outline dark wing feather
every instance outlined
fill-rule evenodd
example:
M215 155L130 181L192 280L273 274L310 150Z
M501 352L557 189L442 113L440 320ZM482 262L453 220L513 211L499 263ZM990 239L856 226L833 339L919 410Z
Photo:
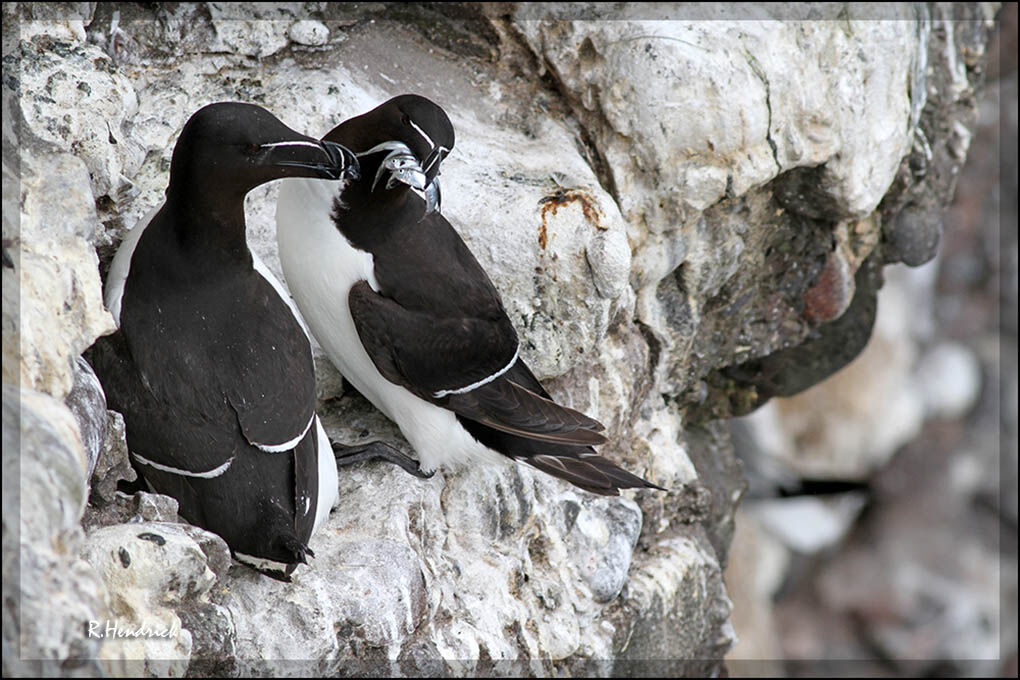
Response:
M132 460L141 475L157 492L177 498L180 514L190 522L223 536L233 550L294 565L303 559L287 546L305 544L311 534L317 500L317 436L313 427L292 452L268 453L253 448L242 435L236 414L223 398L208 400L219 407L202 411L206 403L196 393L193 400L176 403L163 402L143 380L121 331L99 339L85 354L107 392L108 407L124 415L129 450L155 463L192 472L209 471L231 460L230 468L215 478L196 478L170 473Z
M231 343L217 342L215 335L208 343L212 359L211 366L228 397L246 439L252 444L274 446L289 442L305 431L314 414L315 396L315 381L310 342L290 309L267 281L255 272L240 286L235 298L214 312L230 330Z
M618 495L620 488L661 488L617 466L607 459L592 453L582 453L576 456L543 454L521 459L525 462L542 471L570 482L576 486L594 493L610 496Z
M406 310L396 302L373 291L367 283L361 282L352 288L349 297L352 316L365 349L382 375L392 382L404 386L421 398L449 409L462 416L510 434L552 442L577 445L603 444L606 439L597 432L604 428L596 421L574 410L562 406L502 376L465 393L436 396L441 391L461 388L490 376L505 368L516 351L516 336L507 334L503 324L468 318L436 318L427 312Z
M170 287L163 281L130 280L125 289L121 319L122 329L136 367L156 401L202 414L219 414L225 407L234 417L248 443L274 447L295 439L305 430L315 410L314 371L309 340L293 314L267 280L253 270L228 272L219 280ZM136 259L148 254L142 248L146 243L144 238L135 254ZM141 279L146 267L138 265L136 279Z
M122 295L121 329L137 369L155 399L170 405L189 404L197 414L219 414L224 407L232 413L249 443L273 446L294 440L303 432L312 415L315 403L314 374L310 344L294 314L269 282L248 263L228 259L215 268L198 267L189 249L166 246L177 242L180 225L185 219L175 214L168 204L149 224L132 253L130 272Z
M319 440L315 422L307 434L290 455L294 455L294 482L295 528L297 535L306 543L311 535L315 520L318 501L318 450Z
M484 445L509 457L529 464L547 473L565 480L588 491L604 495L616 495L619 488L661 488L624 470L605 458L597 455L591 447L554 443L523 437L497 430L470 419L458 416L459 421L471 435ZM520 377L520 370L515 369L516 377Z
M559 405L547 398L525 388L502 375L490 383L466 393L447 396L444 405L461 415L498 430L517 435L556 443L582 445L599 445L606 442L605 437L598 432L605 429L599 422L572 409Z
M381 373L390 381L404 386L423 399L434 400L433 394L444 390L457 389L484 379L506 366L517 350L517 336L506 318L491 319L462 316L441 316L433 312L406 308L393 299L375 292L366 281L354 285L349 294L350 310L363 345Z
M219 400L219 417L214 406L212 411L203 409L205 403L197 391L183 396L183 401L174 402L160 398L152 388L155 377L146 376L138 367L122 331L99 338L85 355L103 386L109 408L122 414L125 420L128 442L132 451L158 464L194 472L208 471L219 467L236 456L243 447L238 440L236 421ZM221 418L235 421L233 427L222 427Z

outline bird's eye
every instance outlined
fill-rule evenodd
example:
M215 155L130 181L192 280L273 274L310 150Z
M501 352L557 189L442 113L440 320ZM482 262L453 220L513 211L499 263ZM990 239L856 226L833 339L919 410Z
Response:
M250 155L254 155L259 149L259 145L254 143L250 143L245 146L246 153Z
M401 119L403 124L406 125L410 125L411 121L409 117L406 113L404 113Z

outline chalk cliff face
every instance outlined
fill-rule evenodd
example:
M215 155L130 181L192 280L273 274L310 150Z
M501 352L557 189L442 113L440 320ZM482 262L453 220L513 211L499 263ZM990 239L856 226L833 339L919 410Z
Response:
M71 3L47 6L4 5L3 238L14 265L3 269L4 445L4 482L4 594L21 595L21 624L5 608L4 671L42 666L59 671L167 674L715 672L733 641L729 600L722 580L742 478L720 418L744 414L773 396L793 394L828 376L856 356L870 335L883 263L920 264L934 256L941 212L968 147L973 73L987 40L984 8L954 26L922 6L821 22L829 7L762 10L739 21L658 21L657 8L624 9L609 22L600 8L570 8L550 17L524 5L414 7L200 3L169 6ZM497 285L522 340L522 354L558 400L602 420L612 440L600 452L670 491L597 498L519 465L452 471L422 482L383 465L341 470L339 506L312 543L316 558L285 585L232 563L222 539L178 521L173 500L144 493L128 499L113 493L117 478L130 475L119 415L109 414L78 355L114 325L101 300L101 277L125 231L161 201L175 138L191 112L213 101L238 100L262 104L294 129L315 135L404 91L423 94L446 108L456 128L457 147L443 166L443 209ZM344 383L316 347L320 412L332 438L351 443L369 437L402 443L396 428ZM280 278L273 217L277 184L253 190L246 202L250 246ZM180 630L172 639L101 639L87 635L89 619Z

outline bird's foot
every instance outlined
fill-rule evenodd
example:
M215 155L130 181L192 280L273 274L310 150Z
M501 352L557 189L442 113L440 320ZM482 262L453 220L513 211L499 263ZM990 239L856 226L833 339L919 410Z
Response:
M426 473L421 469L419 462L395 448L380 441L376 441L361 445L349 446L332 441L332 446L338 467L371 460L381 460L397 465L410 474L421 479L429 479L434 475L434 471Z
M292 536L283 537L282 546L286 552L290 554L291 558L290 562L295 568L297 564L308 564L308 557L315 557L314 553L311 548L296 537Z

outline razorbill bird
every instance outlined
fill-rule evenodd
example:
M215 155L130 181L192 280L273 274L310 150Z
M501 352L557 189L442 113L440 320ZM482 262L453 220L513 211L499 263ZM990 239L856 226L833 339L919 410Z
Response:
M345 148L296 133L260 106L227 102L208 105L190 116L173 151L165 202L129 232L112 261L105 288L105 302L119 329L96 342L87 355L107 393L110 407L123 414L133 464L150 488L178 499L180 516L223 537L238 560L283 581L312 553L307 543L338 498L337 474L330 443L315 413L315 382L310 341L284 289L246 245L244 197L252 188L283 177L314 177L329 181L357 177L358 160Z
M362 115L343 122L323 138L353 150L361 161L362 180L339 184L305 180L287 180L281 187L277 205L277 238L284 274L294 298L312 332L343 376L397 425L418 454L423 471L447 464L516 459L597 494L616 495L619 488L657 487L597 455L591 447L606 442L601 424L577 411L555 404L522 360L518 338L495 287L453 227L439 212L440 194L437 177L442 160L454 147L454 129L442 108L421 96L401 95Z

